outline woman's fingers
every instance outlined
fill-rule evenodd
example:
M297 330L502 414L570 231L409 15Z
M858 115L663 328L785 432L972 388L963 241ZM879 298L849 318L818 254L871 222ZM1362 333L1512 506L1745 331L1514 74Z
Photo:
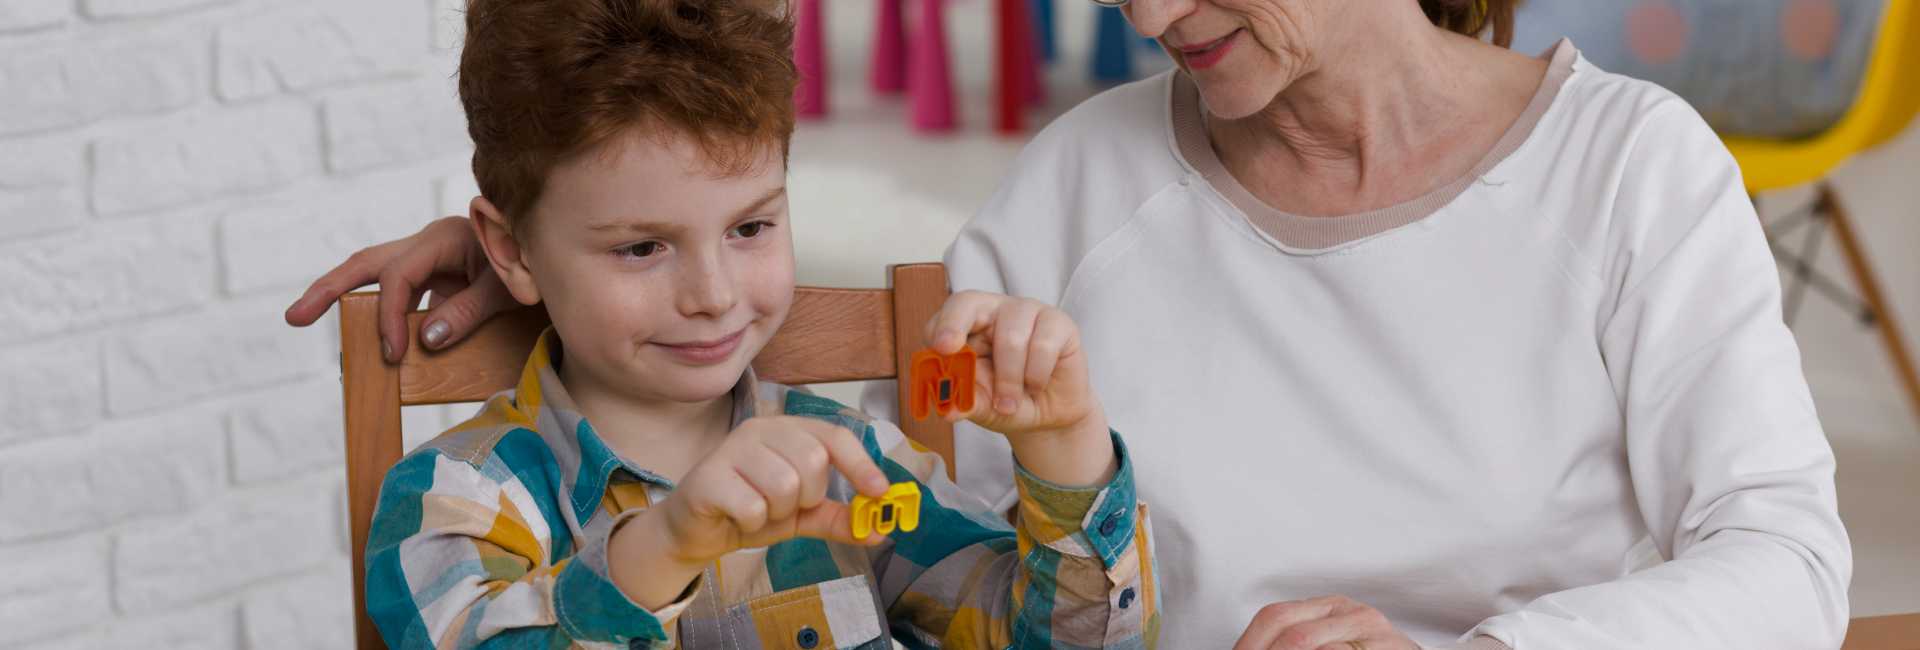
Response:
M1282 631L1268 650L1318 650L1325 647L1343 646L1337 650L1352 650L1345 642L1352 641L1365 641L1373 636L1365 618L1360 612L1344 614L1337 614L1296 624Z
M1397 631L1380 611L1343 596L1328 596L1306 600L1277 603L1261 609L1235 645L1235 650L1348 650L1347 642L1358 641L1377 650L1403 650L1417 647Z
M398 242L390 242L360 250L313 282L303 294L286 310L285 319L291 326L304 327L317 321L342 295L372 283L377 279L381 270L395 253Z
M464 288L428 310L420 335L427 349L442 349L463 339L496 314L518 305L501 281L489 267Z
M1270 604L1259 610L1234 646L1234 650L1267 650L1273 647L1283 632L1293 625L1328 616L1333 610L1335 597L1323 597L1301 601L1292 601Z
M432 273L432 259L416 257L401 257L390 262L378 277L380 288L377 300L378 323L383 353L389 362L396 362L404 357L409 342L406 332L406 314L419 305L425 282Z

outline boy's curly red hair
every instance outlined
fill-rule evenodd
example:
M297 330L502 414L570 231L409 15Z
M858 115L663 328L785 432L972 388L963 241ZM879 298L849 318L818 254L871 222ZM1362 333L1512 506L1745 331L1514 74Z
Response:
M633 128L669 129L692 138L720 173L744 173L771 145L785 150L794 127L793 93L797 77L791 58L792 23L767 0L470 0L467 11L465 44L459 65L458 86L475 149L472 168L482 194L503 212L516 232L541 193L547 174L562 160L598 146Z

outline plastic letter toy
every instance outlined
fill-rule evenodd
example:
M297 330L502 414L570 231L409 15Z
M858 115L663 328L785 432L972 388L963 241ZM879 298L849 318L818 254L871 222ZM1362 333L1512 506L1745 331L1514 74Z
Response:
M871 533L890 534L896 530L911 531L917 529L921 493L916 482L893 483L884 495L878 499L855 494L851 506L851 524L853 536L857 539L866 539Z
M916 352L911 359L910 408L915 419L924 419L936 411L943 416L955 411L970 412L974 406L974 384L976 356L971 349L963 347L959 352L949 355L941 355L929 349Z

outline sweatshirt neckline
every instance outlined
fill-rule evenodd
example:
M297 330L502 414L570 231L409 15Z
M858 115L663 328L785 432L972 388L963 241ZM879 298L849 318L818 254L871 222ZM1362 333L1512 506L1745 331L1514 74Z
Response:
M1562 39L1540 57L1549 60L1548 69L1525 109L1490 150L1467 173L1419 197L1382 209L1327 217L1310 217L1286 212L1265 204L1229 173L1214 150L1207 135L1197 86L1184 72L1174 71L1170 85L1170 121L1177 156L1261 231L1289 249L1325 250L1360 240L1422 220L1454 201L1480 178L1504 161L1525 143L1573 73L1578 52L1569 40Z

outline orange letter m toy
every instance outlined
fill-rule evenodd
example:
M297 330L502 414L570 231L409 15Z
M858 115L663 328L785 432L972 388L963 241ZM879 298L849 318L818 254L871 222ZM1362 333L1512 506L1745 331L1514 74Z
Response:
M929 349L916 352L911 361L910 405L914 419L926 419L933 410L944 416L956 411L970 412L974 405L974 384L976 356L971 349L963 347L959 352L949 355L940 355Z

